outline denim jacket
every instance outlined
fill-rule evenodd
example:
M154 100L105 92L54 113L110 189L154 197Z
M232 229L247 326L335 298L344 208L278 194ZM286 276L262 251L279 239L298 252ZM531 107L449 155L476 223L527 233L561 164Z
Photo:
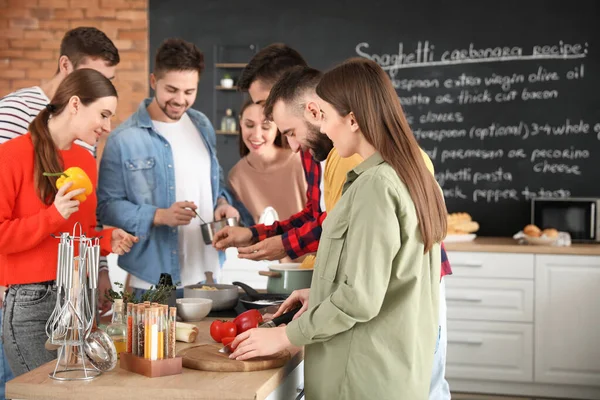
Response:
M178 236L178 229L167 226L153 226L153 220L157 208L168 208L176 201L175 178L173 155L168 141L157 132L146 109L152 99L145 99L134 114L111 133L106 143L101 160L98 187L98 218L103 224L118 227L138 237L140 242L135 244L129 253L119 257L118 263L120 267L137 277L155 285L159 280L161 273L169 273L174 283L181 282L180 275ZM231 205L233 199L226 188L221 167L217 158L215 132L208 118L201 112L190 109L186 112L200 133L210 155L211 161L211 177L213 208L216 208L217 198L224 197ZM197 246L204 246L203 242Z

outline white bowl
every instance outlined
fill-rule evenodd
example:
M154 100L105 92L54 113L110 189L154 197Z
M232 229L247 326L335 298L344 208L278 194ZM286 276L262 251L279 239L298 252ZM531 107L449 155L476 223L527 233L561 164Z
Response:
M478 236L475 234L450 234L445 237L443 241L445 243L453 243L470 242L474 240Z
M558 239L558 237L550 238L543 236L539 237L535 237L524 235L524 239L530 244L535 245L553 245Z
M223 78L225 79L221 79L220 84L221 82L221 86L222 86L225 88L232 88L234 83L233 79L227 78Z
M213 301L211 299L199 298L184 298L176 300L177 314L185 321L199 321L206 317L210 313L212 306Z

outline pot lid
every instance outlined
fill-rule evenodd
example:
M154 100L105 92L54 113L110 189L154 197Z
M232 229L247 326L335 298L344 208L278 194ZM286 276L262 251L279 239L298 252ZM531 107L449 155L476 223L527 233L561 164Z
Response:
M282 263L280 264L273 264L268 267L270 271L296 271L294 270L303 271L313 271L313 269L301 269L299 268L301 264L299 263Z

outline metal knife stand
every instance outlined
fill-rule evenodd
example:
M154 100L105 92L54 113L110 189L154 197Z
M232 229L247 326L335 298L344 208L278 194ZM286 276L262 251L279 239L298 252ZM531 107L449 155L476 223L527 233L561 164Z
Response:
M80 224L76 222L71 235L64 233L60 236L60 241L58 245L57 270L56 284L57 288L57 298L55 307L46 325L46 332L52 344L60 346L55 368L49 375L51 379L62 381L85 381L93 379L101 374L86 358L85 347L87 338L92 328L96 312L95 303L90 297L95 295L96 289L90 294L89 289L97 287L97 280L100 250L99 245L99 239L88 238L84 235ZM80 360L75 366L70 360L73 355ZM74 257L74 245L79 246L79 255ZM79 226L79 236L75 235Z

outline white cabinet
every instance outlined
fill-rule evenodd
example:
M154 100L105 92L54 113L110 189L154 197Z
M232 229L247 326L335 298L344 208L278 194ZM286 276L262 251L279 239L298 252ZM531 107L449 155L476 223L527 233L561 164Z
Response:
M532 280L487 279L452 277L446 280L446 295L448 320L472 320L518 322L533 322L534 294L534 284Z
M533 329L531 324L509 324L490 322L476 322L448 321L447 372L447 378L456 378L479 379L497 381L531 382L533 378Z
M448 252L454 274L445 279L448 323L447 367L446 375L451 387L457 391L537 397L556 397L574 399L600 399L600 256L492 253L488 252Z
M535 381L556 384L585 385L600 386L600 257L541 255L537 255L536 260L535 353Z
M528 254L498 253L476 252L454 252L449 255L449 259L451 263L453 271L453 276L475 278L496 278L519 279L533 279L534 269L534 254Z
M266 400L304 400L304 361L302 361L295 369L291 371L281 384L272 392L266 397Z

